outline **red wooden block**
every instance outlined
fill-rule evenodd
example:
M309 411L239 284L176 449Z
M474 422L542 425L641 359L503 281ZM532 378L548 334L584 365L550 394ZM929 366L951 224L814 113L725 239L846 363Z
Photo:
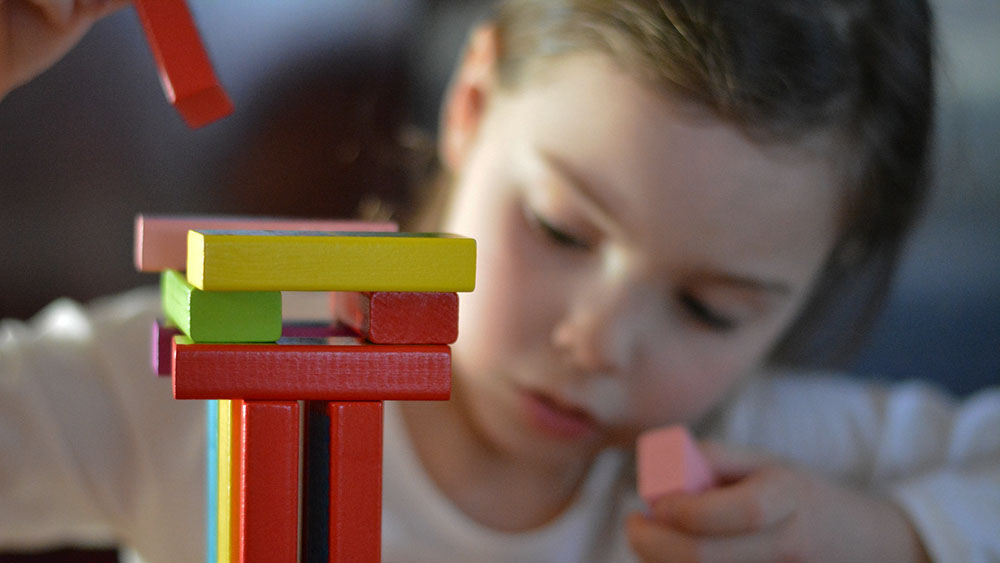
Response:
M161 376L171 376L171 369L172 340L174 336L181 334L181 331L175 327L166 326L162 320L155 320L152 327L151 348L151 361L154 374Z
M265 344L193 344L186 337L176 336L173 349L173 386L175 399L339 400L358 401L383 400L446 400L450 394L450 349L446 346L362 345L357 338L329 339L348 343L330 344L325 339L316 344L289 343Z
M238 523L239 531L239 562L244 563L295 563L298 554L299 446L299 403L294 401L269 402L245 401L242 405L240 455L240 506Z
M331 297L335 318L356 330L370 342L384 344L452 344L458 337L458 297L456 293L402 292L334 292Z
M166 95L190 127L197 128L228 115L233 112L233 105L220 85L202 44L190 12L184 0L134 0L135 7L146 33L153 54L159 68L160 78Z
M330 482L329 560L337 562L378 562L380 558L381 533L382 437L383 410L381 402L330 402L327 409L330 420Z

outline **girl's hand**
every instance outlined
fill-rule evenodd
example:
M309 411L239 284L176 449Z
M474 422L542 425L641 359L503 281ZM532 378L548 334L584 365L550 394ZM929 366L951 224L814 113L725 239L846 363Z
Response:
M728 562L820 561L843 562L870 561L929 561L916 532L902 512L890 502L836 485L816 475L752 454L739 453L717 446L706 446L703 450L722 484L701 493L678 493L665 496L655 502L649 515L635 514L630 516L626 524L629 541L643 562L673 561Z
M127 4L129 0L0 0L0 100L14 88L27 82L47 69L63 56L84 34L96 20Z

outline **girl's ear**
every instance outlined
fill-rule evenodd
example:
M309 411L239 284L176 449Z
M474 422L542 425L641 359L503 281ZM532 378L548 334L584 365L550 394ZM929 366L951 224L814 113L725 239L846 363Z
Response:
M498 37L496 27L488 24L477 27L472 33L464 51L461 63L452 79L445 98L440 129L439 150L442 163L449 172L455 172L462 164L473 143L485 112L486 103L496 83L496 61L498 45Z

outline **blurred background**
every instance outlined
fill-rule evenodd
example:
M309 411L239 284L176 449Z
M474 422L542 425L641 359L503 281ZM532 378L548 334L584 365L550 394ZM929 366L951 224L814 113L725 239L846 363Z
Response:
M132 225L136 213L229 213L321 217L348 216L374 211L376 198L396 202L395 209L405 211L416 194L411 187L426 169L440 98L470 23L480 16L485 3L418 0L189 0L218 74L237 107L235 115L198 131L189 130L165 100L149 49L134 12L129 8L98 24L72 53L40 78L10 94L0 107L0 317L28 318L55 298L66 296L82 301L158 280L133 272ZM873 378L927 378L960 395L1000 382L1000 64L1000 3L995 0L936 0L941 46L941 107L937 146L936 194L907 251L887 309L852 368ZM0 555L0 561L22 561L15 555Z

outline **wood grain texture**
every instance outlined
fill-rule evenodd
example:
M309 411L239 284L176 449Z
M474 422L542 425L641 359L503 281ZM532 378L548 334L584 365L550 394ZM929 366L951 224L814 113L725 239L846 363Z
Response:
M140 215L136 216L134 224L134 257L136 270L144 272L160 272L166 269L185 270L187 261L187 239L189 230L226 229L288 230L299 231L396 232L399 226L391 222L371 222L348 220L312 220L233 216L155 215Z
M327 405L327 413L330 419L329 478L329 561L342 562L380 562L381 532L382 468L382 435L383 415L382 402L332 402Z
M473 291L475 283L476 245L474 239L439 233L343 233L203 230L188 232L187 280L199 289L217 291L410 291L443 292Z
M241 426L240 473L239 562L244 563L296 563L298 550L299 454L299 403L294 401L244 401L242 405Z
M159 70L160 79L167 97L190 127L197 128L222 118L232 113L233 105L218 80L203 46L190 12L184 0L134 0L134 5L141 21Z
M335 319L355 330L368 341L381 344L452 344L458 337L458 297L456 293L414 292L333 292L331 298Z
M361 344L360 339L344 339L347 343L327 343L305 344L293 339L294 344L206 344L196 344L186 337L178 336L174 338L173 391L176 399L326 400L364 401L375 400L444 400L450 396L450 350L448 346L432 345L409 346Z
M188 283L183 274L169 269L161 274L162 309L168 320L196 342L275 342L282 336L282 300L280 292L220 292L199 290Z
M158 319L153 322L151 338L151 361L153 373L158 376L171 376L171 363L172 341L173 337L182 333L177 327L168 326L165 321Z

